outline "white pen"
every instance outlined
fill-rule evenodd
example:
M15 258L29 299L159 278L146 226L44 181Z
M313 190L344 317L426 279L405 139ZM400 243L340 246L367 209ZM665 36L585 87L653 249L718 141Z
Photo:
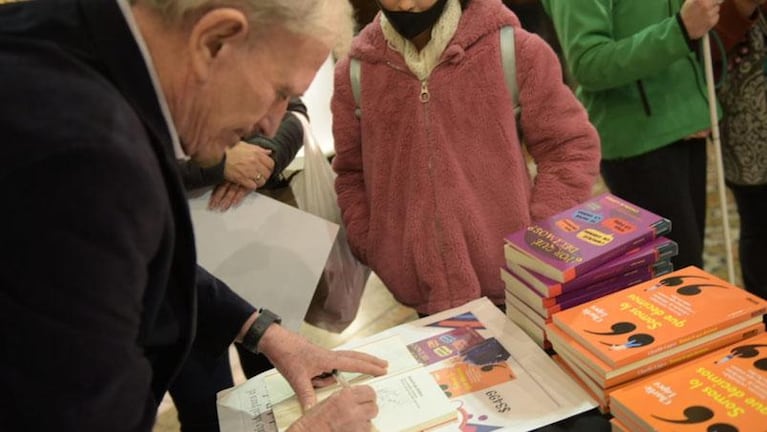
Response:
M346 388L350 387L350 385L346 379L345 379L341 373L342 372L335 371L334 373L336 381L344 388Z

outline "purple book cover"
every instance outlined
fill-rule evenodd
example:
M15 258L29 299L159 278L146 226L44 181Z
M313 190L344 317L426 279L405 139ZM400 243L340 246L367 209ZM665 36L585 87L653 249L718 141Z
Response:
M509 265L509 269L519 278L523 280L544 297L554 297L564 293L578 290L593 283L619 275L638 268L647 268L654 263L670 259L678 254L678 245L672 240L661 236L621 256L611 260L596 268L583 274L568 282L561 283L518 265L514 264Z
M585 302L626 288L666 274L673 271L673 265L668 261L661 261L647 268L640 269L636 269L624 275L617 276L599 284L594 285L585 289L557 297L555 304L547 308L549 311L549 316L554 313L581 304Z
M506 236L504 249L507 261L526 267L559 282L567 282L671 230L671 224L669 220L619 198L609 193L603 193L583 203Z
M633 269L621 274L613 276L593 284L585 286L578 290L570 291L555 297L545 297L533 289L529 285L506 270L502 268L502 275L508 292L522 301L544 318L548 318L554 313L590 300L673 271L673 265L668 261L664 260L644 267Z

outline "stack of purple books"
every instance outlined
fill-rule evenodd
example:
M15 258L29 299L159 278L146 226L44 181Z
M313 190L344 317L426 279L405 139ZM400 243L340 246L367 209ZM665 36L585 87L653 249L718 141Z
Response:
M672 229L669 220L628 202L609 193L604 193L576 206L506 236L504 248L507 265L499 270L505 284L507 316L523 329L544 348L550 348L545 329L554 313L673 271L670 259L678 253L677 243L663 236Z

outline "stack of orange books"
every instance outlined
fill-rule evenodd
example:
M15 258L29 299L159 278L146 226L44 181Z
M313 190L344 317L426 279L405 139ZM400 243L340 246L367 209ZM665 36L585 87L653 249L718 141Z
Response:
M609 394L626 383L700 356L722 347L754 336L764 331L763 316L767 311L767 301L698 268L691 266L596 299L554 314L546 329L553 349L561 359L602 404L603 411L609 410Z
M610 404L614 418L613 430L637 432L664 431L684 432L689 431L720 431L761 432L767 430L767 334L761 334L725 347L661 373L651 375L611 393Z

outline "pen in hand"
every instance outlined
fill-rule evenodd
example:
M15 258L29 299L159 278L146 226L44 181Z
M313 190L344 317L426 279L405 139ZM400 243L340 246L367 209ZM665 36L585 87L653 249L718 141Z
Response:
M334 375L336 380L342 387L343 388L347 388L351 386L348 382L339 371L334 371Z

